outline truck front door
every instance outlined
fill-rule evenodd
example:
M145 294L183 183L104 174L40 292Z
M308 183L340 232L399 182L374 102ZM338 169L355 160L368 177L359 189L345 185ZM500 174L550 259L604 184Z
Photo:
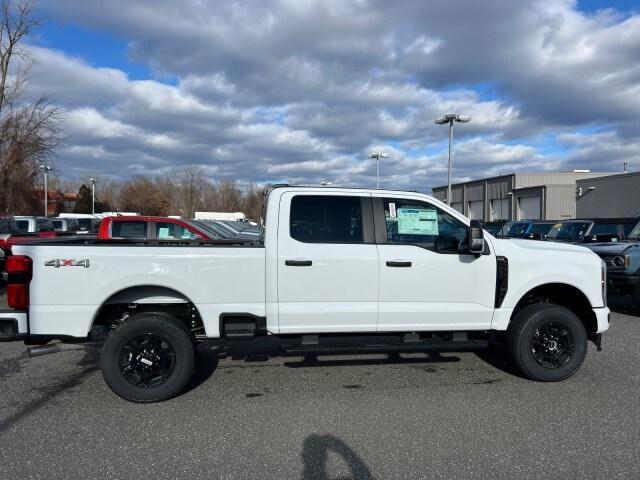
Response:
M357 193L342 192L330 193L320 192L286 192L281 197L279 214L277 268L279 332L284 333L305 333L375 331L377 326L378 306L378 253L373 232L373 217L370 196Z
M380 304L378 331L461 330L490 328L494 307L496 268L494 254L475 256L467 252L467 226L461 220L422 198L396 197L374 193L373 203L380 260Z

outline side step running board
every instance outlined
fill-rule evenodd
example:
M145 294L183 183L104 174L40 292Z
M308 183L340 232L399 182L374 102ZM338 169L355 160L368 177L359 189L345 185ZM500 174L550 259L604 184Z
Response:
M289 344L281 345L281 349L288 354L324 353L329 354L333 353L338 354L352 354L373 353L396 352L442 352L446 351L450 352L474 350L488 348L490 344L489 340L467 340L463 341L425 341L418 343L390 344L316 344L312 345L298 344L293 345Z

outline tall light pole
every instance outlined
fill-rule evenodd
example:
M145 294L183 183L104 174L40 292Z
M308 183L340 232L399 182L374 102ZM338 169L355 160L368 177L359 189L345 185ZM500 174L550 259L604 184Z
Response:
M95 214L95 187L97 180L94 178L89 178L89 180L92 184L92 214Z
M389 156L388 154L381 152L374 152L369 155L369 158L375 158L376 160L376 189L379 189L379 162L380 158L388 158Z
M451 188L452 159L453 126L453 122L468 123L472 117L458 114L447 114L435 120L435 123L441 125L449 123L449 150L448 173L448 179L447 202L448 205L451 206L451 199L452 195Z
M44 176L44 217L46 218L48 215L48 173L53 168L45 164L40 164L39 169L43 170Z

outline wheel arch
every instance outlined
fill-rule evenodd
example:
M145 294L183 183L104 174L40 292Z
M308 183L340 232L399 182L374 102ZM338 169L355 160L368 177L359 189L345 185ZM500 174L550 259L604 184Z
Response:
M90 328L92 332L96 326L105 326L115 321L122 322L132 314L139 312L150 312L155 311L172 314L182 320L186 327L192 331L204 328L201 315L196 306L189 298L181 292L173 288L160 285L146 284L144 285L130 285L112 293L104 299L96 311L92 319Z
M581 320L590 338L595 336L598 328L597 319L590 301L587 295L579 288L571 284L559 282L552 282L539 285L531 289L521 296L513 310L510 319L509 326L518 313L526 306L538 303L549 303L565 307L572 311Z

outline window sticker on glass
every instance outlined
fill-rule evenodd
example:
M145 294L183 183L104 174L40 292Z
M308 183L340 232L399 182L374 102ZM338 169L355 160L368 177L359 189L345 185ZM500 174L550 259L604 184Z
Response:
M405 207L397 209L398 223L398 234L427 235L439 235L438 230L437 211L432 209L414 208L406 208Z
M397 214L396 213L396 204L392 202L390 203L389 204L389 210L390 218L396 218Z
M170 238L169 232L169 228L161 227L158 232L158 239L166 239Z

